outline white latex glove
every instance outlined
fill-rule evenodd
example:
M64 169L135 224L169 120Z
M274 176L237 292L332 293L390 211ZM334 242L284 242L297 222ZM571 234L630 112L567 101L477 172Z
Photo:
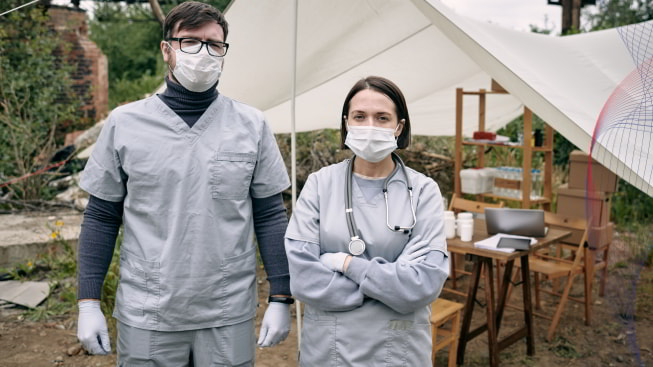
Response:
M107 354L111 352L110 342L106 320L101 310L99 300L83 300L78 303L79 311L77 336L86 351L92 354Z
M333 271L344 273L344 267L345 261L349 254L342 252L338 252L336 253L325 253L320 256L320 262L328 268Z
M421 236L417 235L407 244L402 252L397 259L397 262L400 262L412 264L418 263L424 260L426 256L431 250L429 241L421 241Z
M291 328L289 310L289 305L284 303L276 302L270 302L266 310L261 326L259 337L257 344L261 347L268 347L273 346L285 340L289 333Z

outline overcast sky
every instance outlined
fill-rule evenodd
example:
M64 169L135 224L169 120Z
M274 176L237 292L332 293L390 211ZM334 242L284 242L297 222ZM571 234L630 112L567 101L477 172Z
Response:
M541 28L553 29L554 34L560 34L561 14L561 6L547 5L547 0L440 0L461 15L469 17L481 21L491 22L507 28L522 31L530 31L529 25L534 24ZM93 3L90 1L82 1L82 8L88 9L92 9ZM70 4L70 0L52 0L56 4Z
M554 29L553 33L560 34L561 16L562 9L560 6L548 5L546 0L440 0L445 4L451 8L457 13L477 20L490 22L511 29L523 31L530 31L529 24L534 24L541 28Z

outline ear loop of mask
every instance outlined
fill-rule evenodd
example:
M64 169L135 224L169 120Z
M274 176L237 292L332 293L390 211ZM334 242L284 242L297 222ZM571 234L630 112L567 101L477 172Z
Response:
M348 120L347 116L343 115L343 119L345 123L347 133L349 130ZM395 128L394 132L396 132L400 125L400 123L398 123L396 128ZM405 119L401 119L400 122L404 122L402 123L405 124ZM395 140L397 141L399 137L400 136L395 136Z

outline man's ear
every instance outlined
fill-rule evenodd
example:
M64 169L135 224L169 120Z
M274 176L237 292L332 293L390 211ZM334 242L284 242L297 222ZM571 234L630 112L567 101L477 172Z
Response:
M162 53L163 59L165 63L169 63L171 57L170 56L170 47L169 43L165 41L161 41L160 44L160 49Z

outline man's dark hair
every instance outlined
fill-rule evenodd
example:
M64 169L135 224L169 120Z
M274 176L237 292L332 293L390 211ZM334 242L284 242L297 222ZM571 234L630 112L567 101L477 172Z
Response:
M396 84L385 78L377 76L369 76L358 81L350 90L345 99L341 115L341 148L345 149L349 148L345 144L347 133L347 122L345 116L349 116L350 103L351 99L359 92L366 89L370 89L383 94L393 101L397 113L398 121L405 120L402 131L397 140L397 145L399 149L405 149L410 145L411 137L410 119L404 95Z
M196 29L201 27L208 23L215 22L223 28L224 37L226 42L228 31L228 24L223 15L218 9L210 5L195 1L187 1L173 8L167 15L164 22L164 40L173 37L173 32L178 32L184 29Z

